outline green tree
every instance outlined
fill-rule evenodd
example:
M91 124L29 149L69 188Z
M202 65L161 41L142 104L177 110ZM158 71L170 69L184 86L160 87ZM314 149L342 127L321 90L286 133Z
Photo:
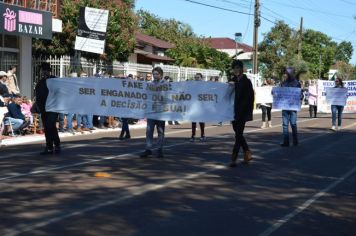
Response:
M80 7L88 6L89 7L105 9L109 10L109 19L106 40L105 54L100 55L86 52L82 52L81 55L89 59L100 59L108 61L115 61L113 60L125 61L133 50L134 49L135 41L134 33L137 27L137 19L133 11L133 0L122 0L122 4L117 4L116 1L110 0L80 0L76 3L70 0L63 0L61 11L61 18L63 22L63 33L55 33L52 40L48 40L34 39L33 44L33 51L35 55L74 55L75 51L74 46Z
M264 39L259 45L259 60L261 64L262 74L267 77L281 78L282 73L282 69L295 63L295 59L297 51L297 47L298 43L297 38L297 33L286 24L282 21L279 21L269 32L264 35Z
M338 61L342 61L348 63L350 60L352 56L353 52L353 47L351 42L342 41L341 43L337 45L335 56L335 59Z

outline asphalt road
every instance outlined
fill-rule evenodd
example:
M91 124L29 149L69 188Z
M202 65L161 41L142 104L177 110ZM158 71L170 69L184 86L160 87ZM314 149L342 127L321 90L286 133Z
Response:
M299 146L286 148L278 147L282 137L280 112L273 113L273 128L260 129L260 115L255 115L255 121L247 123L245 135L252 150L254 159L248 166L241 163L242 155L236 169L227 168L234 139L231 126L226 123L222 128L210 123L206 130L207 142L189 143L191 132L189 124L177 126L167 126L165 154L164 159L151 158L147 159L138 158L139 153L143 151L145 130L132 130L132 140L119 141L116 133L69 137L63 141L62 155L44 156L37 155L43 146L38 144L0 148L0 236L19 235L160 236L181 236L292 235L356 235L356 114L344 114L343 129L338 132L330 132L331 120L330 115L321 115L316 119L309 119L306 110L298 114ZM105 172L112 176L104 178L94 177L96 172Z

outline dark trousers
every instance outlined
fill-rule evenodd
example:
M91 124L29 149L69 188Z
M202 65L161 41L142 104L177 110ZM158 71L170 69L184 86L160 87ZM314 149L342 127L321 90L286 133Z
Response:
M266 114L269 122L270 120L271 122L271 111L272 107L268 107L268 106L261 105L262 115L262 121L265 122L266 120Z
M201 122L199 122L201 133L201 137L204 137L205 135L205 123ZM197 124L198 123L194 122L192 124L192 137L195 137L196 133L196 130Z
M241 146L244 152L245 152L249 150L248 144L247 143L243 135L244 130L246 122L245 121L241 121L233 120L232 123L233 129L235 133L235 142L233 150L233 154L234 153L237 155L240 149Z
M314 111L314 118L318 117L317 116L317 106L315 105L309 105L309 110L310 118L312 118L313 117L313 113Z
M58 146L60 146L60 140L58 135L58 131L56 125L57 120L58 116L58 113L50 112L46 112L42 114L41 115L41 116L43 123L46 141L46 145L48 149L53 150L53 145Z
M122 124L122 128L121 132L120 137L124 137L125 133L127 135L125 136L130 136L129 126L128 122L128 118L121 118Z

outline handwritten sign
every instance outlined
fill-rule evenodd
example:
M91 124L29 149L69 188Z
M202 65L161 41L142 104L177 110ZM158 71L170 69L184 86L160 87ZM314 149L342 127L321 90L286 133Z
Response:
M348 91L347 88L326 88L326 100L328 104L333 105L345 106L346 105L347 95Z
M267 86L263 87L256 87L255 90L255 98L256 104L269 103L273 103L272 88L274 88L270 86Z
M46 105L46 110L61 113L70 113L111 116L135 118L139 119L144 118L148 118L160 120L180 120L205 122L228 121L233 120L234 108L234 101L233 88L227 84L223 83L212 83L201 81L173 82L147 82L122 79L96 78L56 78L47 80L47 85L49 89L49 94Z
M299 111L301 108L301 88L289 87L274 87L272 91L273 97L273 108L278 109L286 110Z
M328 87L329 88L333 88L335 85L334 81L330 81L320 80L318 82L318 98L317 102L318 106L318 112L325 113L331 113L331 105L329 101L328 103L326 96ZM346 104L344 108L344 113L356 113L356 81L352 80L350 81L344 81L344 85L347 90L347 97Z

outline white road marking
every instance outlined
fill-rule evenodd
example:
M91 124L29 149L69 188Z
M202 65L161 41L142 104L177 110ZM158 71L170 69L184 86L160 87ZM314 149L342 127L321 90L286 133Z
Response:
M317 200L345 180L356 172L356 167L355 165L352 169L342 176L325 188L306 201L301 205L297 207L294 211L286 215L280 219L274 224L258 236L268 236L270 235L297 215L302 212L306 209Z

